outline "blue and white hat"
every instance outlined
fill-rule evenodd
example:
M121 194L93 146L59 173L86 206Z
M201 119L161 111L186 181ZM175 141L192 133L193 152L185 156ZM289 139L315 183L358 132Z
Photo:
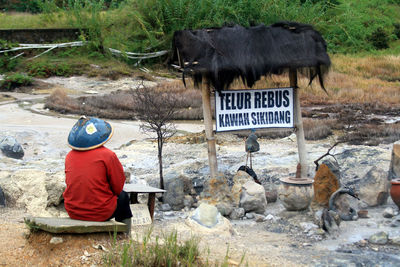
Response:
M68 139L68 144L72 149L82 151L90 150L94 149L103 145L110 140L113 134L113 128L110 124L103 120L96 118L88 118L83 115L78 121L72 128L69 134Z

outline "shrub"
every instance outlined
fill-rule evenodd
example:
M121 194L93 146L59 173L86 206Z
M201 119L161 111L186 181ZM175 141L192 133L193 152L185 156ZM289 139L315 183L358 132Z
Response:
M10 91L18 87L30 85L32 84L32 78L24 74L18 73L14 73L16 74L7 75L5 76L3 81L1 81L0 88L5 90Z
M69 76L73 73L71 66L65 63L54 63L42 61L37 61L39 62L35 62L28 64L27 69L28 67L28 73L34 77L38 77L47 78L51 76Z
M371 42L374 47L379 50L389 48L389 38L387 33L381 28L378 28L367 38L369 42Z
M19 60L17 59L10 59L9 57L5 56L1 57L0 58L0 73L4 73L14 71L19 63Z
M18 1L0 1L0 8L3 9L8 10L6 11L13 10L19 12L24 12L37 13L41 12L41 1L39 0L20 0Z
M394 32L393 32L398 39L400 39L400 23L395 23L394 26Z

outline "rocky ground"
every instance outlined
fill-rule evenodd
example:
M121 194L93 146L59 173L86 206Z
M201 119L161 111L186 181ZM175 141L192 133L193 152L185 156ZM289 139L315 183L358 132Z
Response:
M69 150L65 139L78 116L62 116L43 109L43 97L54 88L49 83L68 90L72 94L92 94L101 87L109 92L128 85L135 81L127 80L108 82L77 77L64 79L57 78L45 81L48 87L40 86L32 93L0 93L0 136L13 136L22 144L25 154L22 160L11 159L0 154L0 185L9 184L5 193L14 195L7 203L7 208L0 208L0 239L3 243L0 247L0 266L100 266L105 251L98 249L98 243L109 248L111 240L108 235L60 236L64 239L62 244L50 244L52 236L42 233L28 235L22 219L26 216L66 216L52 188L62 188L64 157ZM228 250L233 267L245 254L245 261L251 266L395 266L400 263L400 221L398 210L389 197L386 204L376 207L369 207L362 201L351 202L359 209L368 209L368 217L341 223L339 232L329 236L316 225L314 208L300 212L287 212L279 200L274 203L268 203L266 211L261 217L250 213L238 220L231 220L232 230L227 232L205 232L189 227L185 221L194 207L176 211L156 209L154 225L154 235L176 229L183 240L194 234L201 237L201 249L209 249L211 259L221 261ZM131 175L131 182L144 183L157 187L158 179L156 144L139 131L139 123L130 121L111 121L115 128L115 135L107 146L115 151L125 168ZM203 182L208 173L207 149L198 134L204 129L202 123L178 123L179 136L164 146L164 172L166 176L174 174L184 175L193 181ZM254 153L253 168L265 187L277 188L280 178L295 174L298 159L295 135L280 139L260 139L260 152ZM360 146L340 144L331 152L336 157L343 184L351 184L364 177L373 167L387 177L393 144L383 144L376 146ZM217 134L218 168L226 177L232 178L239 167L245 163L244 140L232 134ZM318 141L307 141L308 156L310 163L309 176L314 177L315 173L313 161L328 151L335 140L331 138ZM133 229L139 236L147 231L145 226ZM379 232L385 233L372 238Z

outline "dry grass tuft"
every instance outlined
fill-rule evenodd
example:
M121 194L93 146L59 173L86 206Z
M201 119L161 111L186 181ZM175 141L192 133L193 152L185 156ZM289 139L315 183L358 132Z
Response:
M50 96L46 102L45 107L62 113L69 113L82 115L95 116L106 118L119 119L135 119L134 106L134 97L130 91L118 91L106 96L93 96L74 98L68 96L63 90L57 89ZM180 82L176 81L174 82L159 84L156 88L160 93L168 93L176 95L177 106L179 110L176 115L175 120L197 120L202 118L202 102L199 90L193 89L186 89Z
M66 113L75 113L74 110L79 110L79 106L78 102L74 99L70 98L67 94L63 89L57 88L57 89L52 92L52 93L47 99L45 106L45 108L50 108L48 109L54 110L63 114Z
M306 118L307 119L303 119L303 123L305 138L307 140L317 140L324 139L331 135L333 126L336 122L336 120L328 120L330 119L322 120L318 120Z
M400 138L400 123L385 125L366 125L360 126L357 130L350 133L342 137L345 140L349 143L355 145L369 145L373 146L381 144L389 144L398 141Z

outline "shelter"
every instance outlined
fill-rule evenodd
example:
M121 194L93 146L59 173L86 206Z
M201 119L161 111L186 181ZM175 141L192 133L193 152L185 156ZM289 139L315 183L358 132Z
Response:
M184 84L186 75L192 77L196 86L202 88L203 109L211 175L215 177L217 173L217 166L215 144L211 112L210 95L212 90L220 91L228 88L235 79L240 78L248 87L252 87L262 76L289 73L290 85L294 88L295 102L295 123L300 162L302 166L302 177L306 177L306 156L304 136L297 83L297 73L299 72L308 76L311 82L317 77L324 91L323 75L328 71L331 64L327 51L326 43L320 34L311 25L282 21L269 26L261 25L247 28L237 25L218 28L213 28L194 30L184 30L175 32L173 39L173 56L172 61L182 69Z

